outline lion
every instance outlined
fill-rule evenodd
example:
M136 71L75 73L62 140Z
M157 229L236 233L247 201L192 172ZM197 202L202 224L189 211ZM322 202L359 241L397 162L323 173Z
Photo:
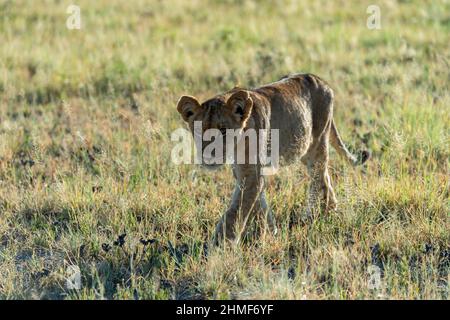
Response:
M201 121L203 132L212 128L217 129L225 135L227 129L238 129L244 132L250 129L279 129L279 155L286 166L298 158L306 167L311 180L307 200L307 208L303 217L309 220L316 216L316 212L334 210L337 204L328 169L330 143L343 158L353 165L363 164L369 159L370 153L366 150L359 151L359 156L350 153L340 137L333 118L333 106L334 94L332 89L324 80L313 74L292 74L281 78L276 82L251 89L237 87L201 103L194 96L184 95L178 100L177 109L193 134L195 121ZM233 164L232 168L236 183L230 206L218 222L213 238L214 245L226 240L239 242L249 220L256 217L263 218L270 232L277 234L277 228L273 214L268 205L265 194L265 179L261 172L261 162ZM205 164L205 166L216 167L221 164ZM201 148L205 148L208 144L202 143Z

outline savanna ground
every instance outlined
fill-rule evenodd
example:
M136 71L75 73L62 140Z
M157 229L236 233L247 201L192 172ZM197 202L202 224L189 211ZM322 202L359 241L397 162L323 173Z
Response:
M66 25L68 1L0 1L0 9L0 299L233 299L262 298L289 299L448 299L450 294L450 228L449 207L450 1L217 1L75 1L81 9L82 30L68 30ZM291 225L291 221L304 210L308 176L299 163L268 179L268 197L281 232L275 237L266 234L233 248L203 251L219 218L227 206L233 185L230 168L211 173L192 165L175 166L170 160L172 131L184 125L175 108L178 97L185 93L205 98L238 84L249 87L271 82L290 72L313 72L330 82L336 94L335 119L343 138L353 150L364 146L372 151L373 159L363 168L351 168L332 151L331 172L340 206L336 212L321 216L309 225ZM381 30L371 30L366 27L368 5L375 4L381 8ZM67 288L66 279L74 265L81 269L81 290ZM376 270L380 270L380 285L367 285Z

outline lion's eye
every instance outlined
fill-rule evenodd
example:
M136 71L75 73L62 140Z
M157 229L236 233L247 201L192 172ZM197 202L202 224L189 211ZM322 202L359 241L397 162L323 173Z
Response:
M222 129L219 129L222 135L226 135L226 130L228 129L224 128L220 128Z

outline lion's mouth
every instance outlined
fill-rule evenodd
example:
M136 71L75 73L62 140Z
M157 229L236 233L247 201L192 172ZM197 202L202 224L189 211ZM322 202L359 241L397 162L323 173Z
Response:
M201 167L211 171L216 170L223 166L223 164L213 164L215 163L211 164L205 163L203 162L201 165Z

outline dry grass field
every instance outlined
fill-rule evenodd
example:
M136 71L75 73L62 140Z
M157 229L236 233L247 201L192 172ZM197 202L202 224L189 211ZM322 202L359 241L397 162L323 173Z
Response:
M68 1L0 0L0 299L450 299L450 185L449 181L450 85L450 1L320 1L184 0L74 1L81 9L81 30L71 30L66 27ZM269 177L267 195L281 232L276 236L265 234L235 247L231 246L215 250L205 247L221 214L225 211L234 184L230 168L211 173L193 165L174 165L170 159L172 147L171 132L185 125L176 110L176 102L183 93L204 99L239 84L248 87L275 81L286 73L311 72L327 80L336 92L335 121L344 139L353 151L365 146L374 156L364 167L352 168L331 151L331 174L339 204L338 211L322 215L309 225L293 225L289 222L303 211L309 178L301 163L282 169L279 175ZM381 11L381 29L372 30L367 27L367 6L377 4ZM67 277L79 268L81 279L80 289L67 287Z

